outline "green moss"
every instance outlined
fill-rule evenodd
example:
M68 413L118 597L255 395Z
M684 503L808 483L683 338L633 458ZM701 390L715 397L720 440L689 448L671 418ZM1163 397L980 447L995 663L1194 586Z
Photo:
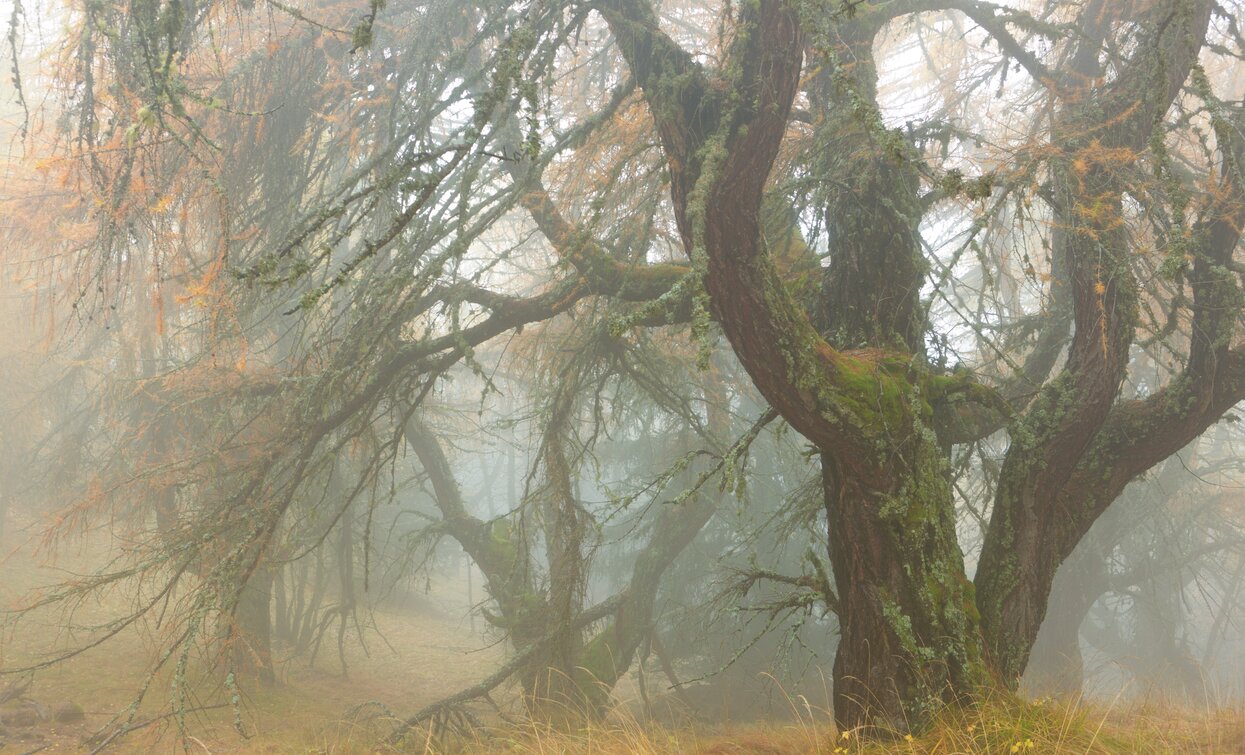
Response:
M612 639L615 634L614 624L610 624L585 645L578 654L572 680L576 691L588 712L604 710L608 705L610 692L619 675L617 664L617 649Z
M912 388L907 376L911 357L888 354L880 356L861 357L846 353L835 360L835 369L832 379L834 399L843 410L854 418L858 429L884 443L897 431L909 427L914 418L909 398Z
M503 564L514 564L518 563L520 556L519 550L513 538L512 526L508 519L497 519L490 523L488 530L488 548L494 559Z
M616 676L616 649L611 639L614 633L614 628L612 623L599 633L582 648L578 656L577 672L582 672L584 681L592 683L612 681Z

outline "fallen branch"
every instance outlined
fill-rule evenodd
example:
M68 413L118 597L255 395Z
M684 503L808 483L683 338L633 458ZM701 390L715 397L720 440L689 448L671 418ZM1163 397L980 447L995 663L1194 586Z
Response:
M121 737L133 732L140 730L185 712L199 712L229 707L227 703L206 706L201 706L188 711L181 711L175 710L167 713L142 720L121 725L101 739L102 731L84 739L83 743L88 746L94 745L87 755L95 755L108 747Z
M405 720L388 738L389 743L395 743L403 738L409 730L427 720L472 700L483 697L503 683L535 655L543 650L566 630L567 626L558 626L519 652L489 676L478 683L423 708ZM613 614L621 604L625 595L625 590L582 612L570 623L570 629L578 629Z
M0 691L0 704L22 697L29 688L33 680L33 675L9 684L3 691Z

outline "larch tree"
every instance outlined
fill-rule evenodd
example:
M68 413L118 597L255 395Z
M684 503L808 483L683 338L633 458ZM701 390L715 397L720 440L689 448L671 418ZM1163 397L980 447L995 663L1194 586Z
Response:
M1242 265L1235 260L1245 211L1243 112L1223 89L1244 54L1236 9L1203 0L1047 2L1016 9L974 0L897 0L853 3L768 0L659 9L648 0L586 2L268 5L153 0L121 7L92 1L73 11L58 147L74 164L64 177L95 197L91 275L185 248L185 289L210 312L196 332L199 359L225 361L233 394L272 405L291 434L260 439L210 513L239 545L217 556L192 543L185 552L245 581L259 569L288 512L337 455L372 437L360 479L375 478L405 442L431 479L444 527L485 571L501 612L518 628L531 591L497 555L496 526L466 513L439 448L415 411L459 365L484 375L476 350L535 323L592 315L610 338L633 341L654 327L685 331L708 361L718 331L765 401L816 450L830 579L804 580L838 619L833 701L840 726L919 727L939 705L1018 685L1044 617L1056 570L1128 483L1191 442L1245 397L1245 351L1239 345ZM560 632L612 615L613 661L612 669L582 661L577 634L547 653L550 668L617 678L641 642L612 603L585 610L574 566L583 562L582 513L570 490L567 451L579 379L568 371L567 393L552 392L539 454L550 578L539 605L557 615ZM950 463L955 448L1003 433L1006 448L971 571L962 549ZM652 582L712 512L692 505L637 563L627 619L650 624ZM923 54L919 66L940 107L897 125L887 64ZM929 239L954 225L994 278L970 294L981 311L965 316L961 259ZM967 25L980 44L942 57L928 53L927 37L953 38ZM1171 371L1139 379L1136 354L1158 342ZM1026 224L1042 251L1016 259L1003 230ZM992 95L1014 110L1005 117L969 115ZM259 353L274 370L257 377L239 357ZM529 631L514 644L535 655L547 642ZM235 611L242 587L235 587L219 609ZM505 239L518 226L536 246Z

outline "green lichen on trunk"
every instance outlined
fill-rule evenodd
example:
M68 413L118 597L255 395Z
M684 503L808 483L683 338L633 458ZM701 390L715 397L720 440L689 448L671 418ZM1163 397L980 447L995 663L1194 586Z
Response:
M908 313L898 321L883 321L878 307L860 308L845 327L862 331L862 337L827 343L809 317L805 300L784 283L778 258L790 249L765 228L771 215L762 211L766 179L787 126L787 113L799 81L803 37L798 14L784 3L752 0L739 7L739 23L712 96L708 97L697 67L673 65L666 55L643 57L640 52L664 49L667 40L639 30L653 20L646 10L627 21L607 9L605 17L647 98L667 152L673 203L682 238L704 290L693 316L694 330L703 340L710 310L761 393L785 419L822 451L831 555L838 586L843 643L835 663L836 712L849 724L883 721L901 729L922 722L936 703L973 693L985 677L972 594L955 534L953 500L939 441L930 427L937 402L973 391L960 381L930 377L922 351L923 316L917 301L923 263L914 232L919 214L909 150L897 132L885 131L875 158L884 161L863 186L893 221L887 233L859 239L859 260L895 241L907 275L895 292L903 301L884 311ZM867 141L877 134L868 126L857 133ZM904 193L897 201L883 196L893 188ZM866 223L848 229L860 235L873 226ZM606 8L623 9L626 0L613 0Z
M973 587L967 578L955 530L955 513L945 458L936 436L926 423L932 413L918 379L906 384L907 434L886 448L890 464L872 480L846 468L833 457L823 455L826 507L829 526L829 547L840 605L841 642L835 665L835 712L841 726L878 726L897 730L919 729L939 706L975 695L987 680L978 627L979 620Z

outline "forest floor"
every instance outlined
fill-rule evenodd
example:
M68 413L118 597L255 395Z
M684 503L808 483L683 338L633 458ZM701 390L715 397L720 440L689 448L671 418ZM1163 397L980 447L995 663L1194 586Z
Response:
M896 737L885 741L861 739L852 732L838 732L823 718L803 717L793 722L714 725L700 724L674 729L646 726L626 717L570 734L505 731L460 747L461 752L557 755L581 753L656 755L781 755L801 753L857 755L909 754L918 755L1092 753L1245 753L1245 711L1238 709L1200 712L1172 706L1137 706L1126 708L1095 705L1013 703L988 705L970 713L946 711L929 731L918 737Z
M330 628L313 664L276 647L276 684L241 683L239 704L229 705L230 693L218 679L190 683L189 708L210 708L189 713L183 720L192 746L202 752L321 752L370 751L379 727L362 724L390 704L408 713L484 677L498 665L504 650L473 629L467 617L465 592L453 583L439 583L425 590L411 590L387 610L359 611L359 630L349 625L339 657L335 625ZM150 675L169 630L150 620L126 629L107 641L68 660L28 674L0 675L0 696L7 686L32 681L22 700L6 703L0 712L19 723L38 720L31 725L10 725L0 715L0 754L34 752L90 752L84 741L131 705L142 686L150 680L150 691L136 711L134 722L152 722L108 747L105 752L171 751L178 740L178 718L170 706L174 657L159 674ZM132 606L132 595L109 595L74 608L71 621L60 612L39 612L13 623L12 609L26 604L39 589L58 580L73 578L85 563L99 563L100 548L88 546L65 548L54 558L37 555L35 545L10 531L0 556L0 603L6 615L0 636L0 668L9 669L38 663L53 654L82 644L89 630ZM53 713L69 704L82 708L84 715L78 720L57 722ZM366 703L378 703L353 716L349 712Z
M132 719L145 725L112 742L103 752L306 753L470 752L744 755L776 755L786 753L1118 753L1127 752L1245 753L1245 708L1193 711L1172 705L1113 702L1080 704L999 700L972 712L946 711L925 735L881 742L834 730L823 694L789 695L778 689L763 720L709 720L714 716L645 718L634 678L618 689L624 703L605 721L571 733L553 733L528 725L502 723L497 716L486 716L494 728L449 741L434 740L419 732L393 747L384 743L399 717L472 684L493 670L505 652L468 624L463 584L443 583L405 597L401 605L363 615L365 649L352 629L344 646L345 674L334 641L328 641L315 660L278 658L276 686L243 685L237 705L228 704L230 693L218 682L190 684L189 708L215 706L185 715L182 729L169 704L173 675L166 671L148 676L165 633L153 622L129 628L108 642L32 676L0 677L0 687L31 680L22 698L0 705L0 755L91 751L98 740L90 740L133 701L136 693L150 677L152 689ZM38 661L49 650L71 647L84 636L66 630L63 617L37 616L8 625L0 639L0 668ZM10 535L6 558L0 559L0 598L8 610L19 605L33 587L70 576L88 553L51 560L17 556ZM133 598L114 596L78 607L73 616L76 626L100 622Z

